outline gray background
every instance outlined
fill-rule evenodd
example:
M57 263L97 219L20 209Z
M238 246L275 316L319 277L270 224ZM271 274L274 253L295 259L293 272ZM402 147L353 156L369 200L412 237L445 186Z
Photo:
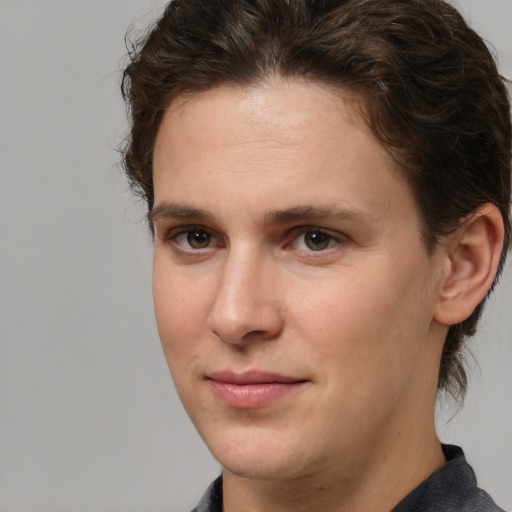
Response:
M124 54L124 34L130 23L139 30L153 21L163 2L136 0L0 0L0 511L188 511L218 470L182 410L172 387L154 324L150 287L151 247L142 219L144 207L132 199L116 167L119 157L114 149L125 132L124 110L118 90L120 60ZM455 411L450 406L438 414L442 439L462 444L482 483L504 508L512 509L512 371L512 267L510 262L473 349L480 364L474 370L466 407L447 423ZM503 73L512 78L512 0L468 0L461 3L475 27L496 46Z

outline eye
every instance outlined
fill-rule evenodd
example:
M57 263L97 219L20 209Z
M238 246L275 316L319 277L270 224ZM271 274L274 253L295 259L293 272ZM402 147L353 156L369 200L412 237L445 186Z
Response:
M190 229L177 234L173 237L176 244L180 247L184 249L192 249L196 250L205 249L211 246L213 240L216 238L208 232L203 229Z
M296 249L307 251L322 251L333 247L339 244L339 241L332 235L318 229L312 229L310 228L295 239L293 246Z

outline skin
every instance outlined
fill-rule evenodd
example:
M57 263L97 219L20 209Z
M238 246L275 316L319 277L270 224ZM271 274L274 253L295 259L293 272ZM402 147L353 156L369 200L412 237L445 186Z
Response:
M445 243L429 256L421 240L418 211L410 190L386 152L356 112L352 103L342 94L311 83L278 81L253 88L220 87L173 103L164 116L154 148L155 207L151 215L155 230L154 265L154 300L159 333L174 383L190 418L224 471L224 512L272 510L376 511L389 510L444 462L433 419L439 361L448 323L458 315L445 307L447 283L453 288L456 265L453 244ZM254 370L279 373L301 382L287 393L259 407L243 408L228 406L213 392L211 375L221 370L240 374Z

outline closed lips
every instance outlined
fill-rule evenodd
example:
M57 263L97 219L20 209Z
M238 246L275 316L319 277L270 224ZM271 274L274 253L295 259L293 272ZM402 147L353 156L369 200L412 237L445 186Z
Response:
M269 405L275 401L288 395L299 388L308 381L305 380L273 373L254 371L239 374L228 372L215 372L207 376L213 393L223 404L229 407L239 409L258 409Z

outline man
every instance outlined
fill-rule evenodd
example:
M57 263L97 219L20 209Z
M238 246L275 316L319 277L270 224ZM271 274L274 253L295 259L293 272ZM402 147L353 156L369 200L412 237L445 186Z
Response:
M501 510L477 484L460 448L441 445L434 427L434 404L440 389L462 399L467 381L459 355L467 336L473 335L485 299L503 265L510 238L510 108L504 84L485 45L450 5L440 0L218 0L174 0L138 49L124 75L123 90L131 110L132 131L124 152L126 173L135 189L145 198L154 239L154 299L159 333L176 388L194 425L224 470L204 496L196 511L312 511Z

